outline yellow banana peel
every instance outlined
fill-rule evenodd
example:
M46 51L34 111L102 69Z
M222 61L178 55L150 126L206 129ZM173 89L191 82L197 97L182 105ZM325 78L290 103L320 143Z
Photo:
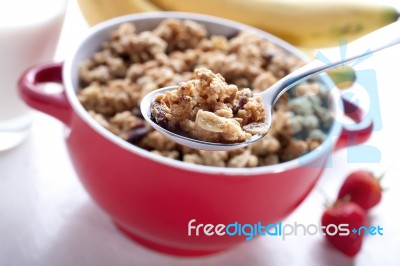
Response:
M88 22L92 25L110 18L131 13L166 10L167 11L179 11L201 13L222 17L254 26L273 34L295 45L310 48L336 46L341 41L350 41L397 20L398 14L395 8L366 0L255 0L78 0L81 9Z

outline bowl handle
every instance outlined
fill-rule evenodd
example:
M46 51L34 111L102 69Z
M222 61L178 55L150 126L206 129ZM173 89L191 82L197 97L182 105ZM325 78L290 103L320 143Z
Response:
M355 124L348 125L344 125L335 146L335 150L337 150L346 147L357 145L363 143L367 141L371 135L373 131L373 122L370 116L364 117L364 111L359 106L354 104L348 100L342 97L344 112L345 115L355 121Z
M34 65L25 71L21 76L18 82L18 88L20 96L27 104L33 108L43 112L58 119L67 125L69 124L72 112L72 108L66 96L64 86L61 92L53 93L46 93L37 86L43 83L54 82L63 85L62 76L62 69L63 63L44 63L42 64Z

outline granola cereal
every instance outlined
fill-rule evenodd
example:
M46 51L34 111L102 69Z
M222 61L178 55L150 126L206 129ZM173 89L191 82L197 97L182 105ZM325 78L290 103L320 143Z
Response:
M152 30L138 32L134 24L128 23L121 24L102 45L100 50L82 62L80 69L80 88L78 92L78 99L91 116L109 131L127 141L157 155L189 163L220 167L253 167L270 165L294 159L320 146L332 124L332 118L327 109L328 90L317 80L310 80L300 84L280 98L275 107L272 118L273 122L270 131L265 138L247 147L232 151L201 151L182 146L172 141L150 127L144 120L140 113L139 107L141 99L149 92L164 87L184 83L188 94L192 88L190 80L196 79L195 69L204 67L224 77L227 86L223 97L227 98L227 102L237 102L226 95L241 95L248 99L255 92L261 92L281 78L301 66L304 62L273 43L251 33L240 32L233 36L210 35L204 26L194 21L175 19L166 19ZM242 107L238 108L219 100L219 94L210 95L208 101L204 100L205 105L216 105L214 109L203 108L199 118L234 119L240 126L230 125L239 132L226 137L224 141L236 141L247 136L241 125L252 124L260 114L249 113L249 108L244 107L247 103L242 100ZM222 133L203 129L197 123L193 113L191 118L174 125L186 130L196 128L205 132L209 140L220 141ZM191 108L191 102L184 103L180 108ZM173 119L164 121L172 124Z
M237 86L232 84L228 85L220 74L214 74L211 70L204 68L199 68L194 71L195 79L180 83L178 89L161 94L157 94L150 106L152 117L159 125L171 131L181 133L196 139L213 142L231 143L236 142L242 142L254 135L262 135L268 133L268 128L265 123L266 117L266 111L264 106L260 97L254 97L250 89L245 89L239 90Z

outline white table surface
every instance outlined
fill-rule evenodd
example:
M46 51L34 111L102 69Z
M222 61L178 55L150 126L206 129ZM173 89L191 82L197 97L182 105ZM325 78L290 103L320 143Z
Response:
M366 237L361 251L355 259L348 259L333 249L319 236L301 236L289 238L285 241L273 238L260 238L244 244L226 252L211 256L194 259L171 257L148 250L127 239L116 230L105 213L96 206L82 187L70 162L63 139L63 126L53 118L36 112L31 134L23 144L11 150L0 153L0 266L14 266L55 265L59 266L76 265L84 266L163 265L291 265L400 265L400 206L400 168L398 135L400 131L399 121L400 77L400 47L393 47L357 65L357 69L375 69L377 74L383 129L376 132L367 143L380 149L381 155L381 163L347 163L347 150L342 150L334 154L332 167L326 169L316 187L298 209L283 222L296 222L305 224L318 223L324 208L325 194L332 200L347 172L362 167L366 167L379 173L389 168L382 185L387 189L379 206L371 211L369 216L371 224L383 226L385 235L378 237ZM60 60L65 59L89 28L84 21L75 1L70 2L56 59Z

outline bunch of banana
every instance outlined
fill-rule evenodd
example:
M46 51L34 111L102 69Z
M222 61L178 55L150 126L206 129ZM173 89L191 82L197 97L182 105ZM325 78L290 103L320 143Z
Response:
M226 18L254 26L273 34L297 46L313 48L339 45L339 40L350 41L397 20L399 14L394 8L381 4L377 1L359 0L78 0L81 9L89 24L93 25L110 18L133 13L164 10L169 11L181 11L207 14Z

